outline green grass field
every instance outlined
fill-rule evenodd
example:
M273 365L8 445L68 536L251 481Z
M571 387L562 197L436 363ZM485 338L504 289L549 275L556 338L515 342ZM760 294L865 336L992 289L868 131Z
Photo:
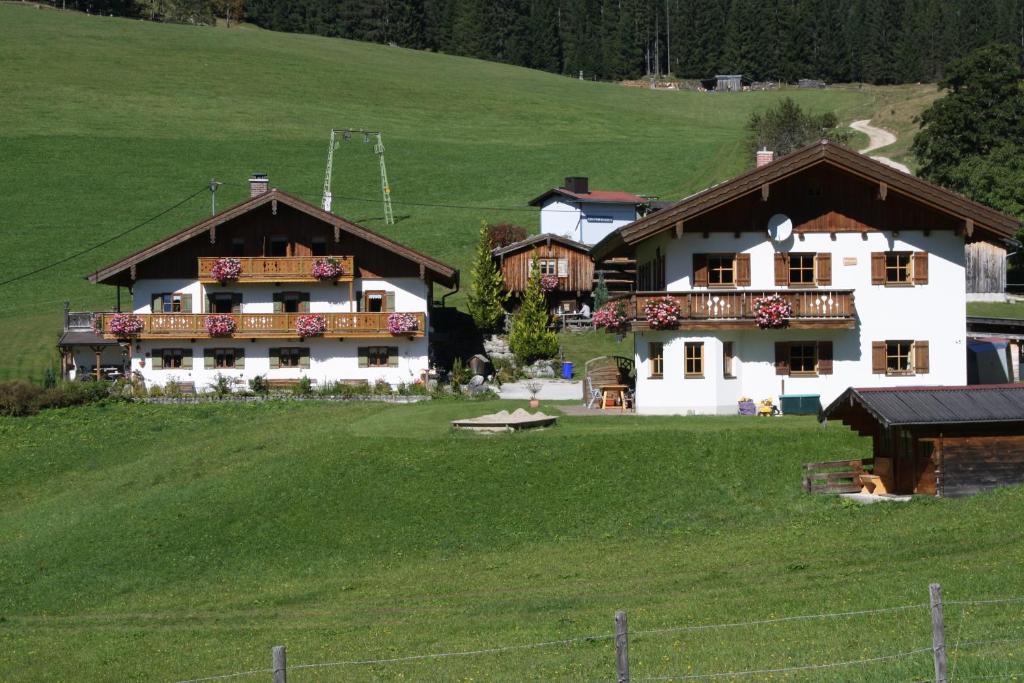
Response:
M659 92L577 80L493 63L342 40L241 29L177 26L35 9L32 5L2 3L0 17L0 147L3 151L0 248L7 258L0 280L47 265L126 229L185 198L214 177L226 183L217 194L220 208L244 198L249 172L267 171L274 185L318 203L330 127L382 128L398 223L393 228L382 225L375 157L368 146L353 141L339 150L334 186L336 211L462 268L467 265L480 220L518 222L535 231L538 217L525 201L571 174L589 174L593 186L678 198L733 175L747 167L742 128L750 113L788 95L814 111L834 110L843 121L873 115L876 91L853 88L710 95L684 92ZM209 195L205 192L182 207L111 244L38 275L0 288L0 321L12 345L0 362L0 379L39 375L52 358L64 299L78 309L113 305L114 288L88 285L83 275L209 214ZM500 209L458 209L416 204L451 204Z
M929 646L930 620L924 607L877 614L707 630L644 633L659 629L926 603L928 582L942 582L947 600L1022 596L1024 488L1013 488L964 500L935 500L864 507L800 492L801 462L868 455L871 444L838 424L821 427L811 419L572 417L543 432L486 436L450 432L447 420L493 411L496 402L434 402L412 406L309 403L96 406L0 420L0 681L173 680L267 668L272 644L286 644L291 665L482 649L598 635L597 640L468 657L294 670L294 681L433 680L606 680L613 677L612 618L616 608L629 612L633 674L637 678L837 662L899 653ZM961 677L1024 670L1019 603L947 607L947 642ZM930 679L929 653L874 663L742 680L884 681Z
M967 312L969 316L1015 319L1024 319L1024 302L1018 301L1004 303L1000 302L969 302L967 306Z

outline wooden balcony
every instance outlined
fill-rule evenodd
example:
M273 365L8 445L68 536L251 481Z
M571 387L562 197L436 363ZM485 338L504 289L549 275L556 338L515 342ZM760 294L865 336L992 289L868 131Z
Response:
M790 304L792 311L788 326L793 329L853 329L857 323L853 290L832 290L808 289L804 290L733 290L729 291L697 290L686 292L639 292L623 299L626 303L626 312L634 330L649 330L643 311L647 302L667 295L672 297L680 308L681 320L680 329L700 330L757 328L753 301L762 297L779 294Z
M214 337L207 332L205 321L208 314L159 313L155 314L134 314L144 322L143 332L131 336L137 339L297 339L296 324L298 318L307 313L250 313L230 314L236 320L236 331L231 335ZM322 336L326 338L418 338L423 336L426 325L425 313L409 313L417 319L417 330L392 336L388 329L388 313L359 312L355 313L319 313L326 318L327 329ZM110 332L110 324L113 313L102 313L101 318L104 338L117 340L118 336Z
M242 283L320 282L320 280L312 275L313 264L320 258L334 258L341 264L342 273L336 280L340 282L351 282L355 276L353 256L296 256L294 257L237 257L241 264L241 273L236 282ZM198 257L198 280L204 283L214 283L219 282L211 276L214 265L221 257Z

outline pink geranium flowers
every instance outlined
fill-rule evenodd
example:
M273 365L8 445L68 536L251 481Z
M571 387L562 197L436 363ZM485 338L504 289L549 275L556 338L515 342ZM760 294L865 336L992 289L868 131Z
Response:
M664 296L646 301L644 308L644 314L651 329L656 330L677 329L681 315L679 305L672 296Z
M760 329L783 328L788 326L792 311L791 304L778 294L755 298L752 305L756 321Z

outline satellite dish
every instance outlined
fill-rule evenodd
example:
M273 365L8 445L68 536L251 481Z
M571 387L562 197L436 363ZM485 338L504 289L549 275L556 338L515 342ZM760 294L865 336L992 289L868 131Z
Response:
M781 213L774 215L769 219L767 229L768 234L771 239L776 242L781 242L786 240L792 235L793 227L792 220L787 216Z

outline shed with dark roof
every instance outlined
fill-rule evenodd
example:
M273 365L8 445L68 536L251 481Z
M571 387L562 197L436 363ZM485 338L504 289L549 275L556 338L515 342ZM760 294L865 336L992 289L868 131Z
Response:
M822 420L837 419L873 441L873 473L881 478L889 492L953 496L968 495L1000 486L1024 483L1024 385L976 385L947 387L849 388L822 412Z

